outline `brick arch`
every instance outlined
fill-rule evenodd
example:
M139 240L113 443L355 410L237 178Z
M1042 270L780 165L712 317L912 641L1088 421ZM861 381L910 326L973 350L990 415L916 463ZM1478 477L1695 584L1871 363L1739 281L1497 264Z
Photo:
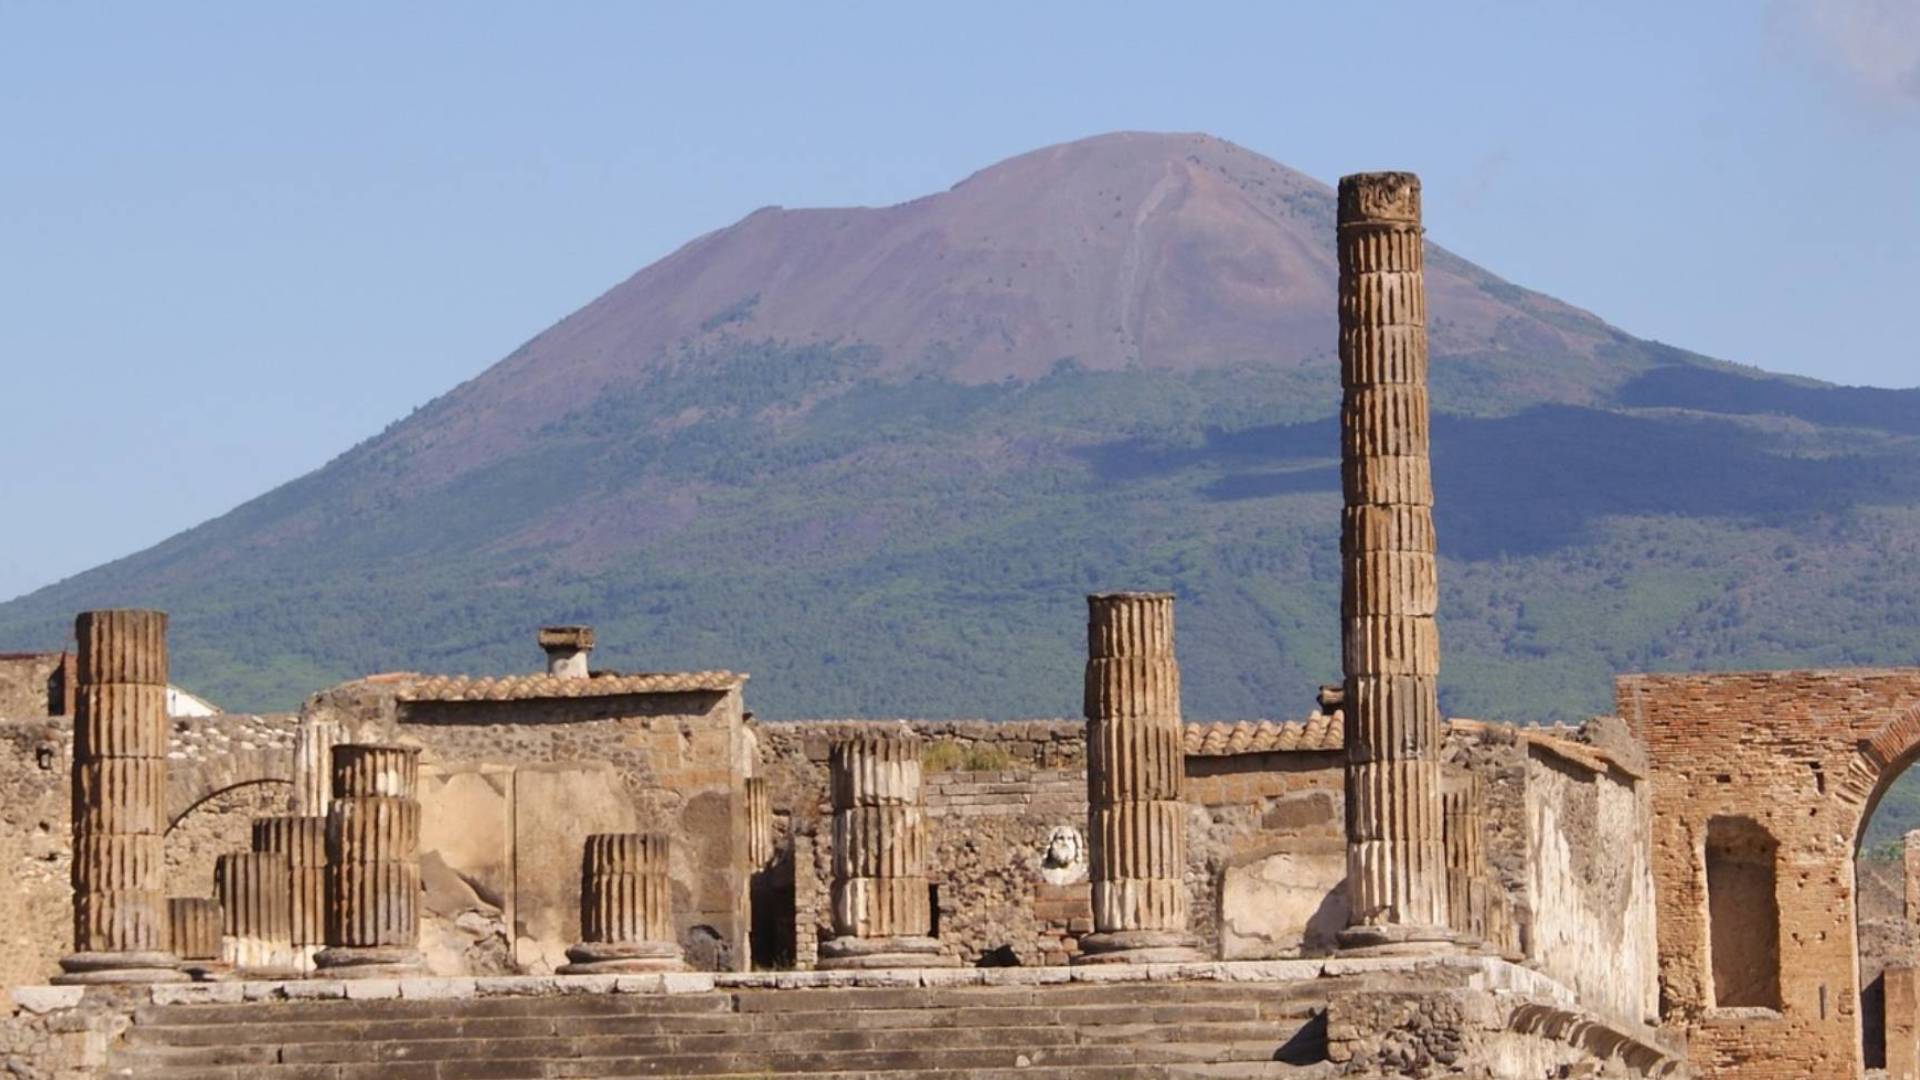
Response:
M1887 788L1911 765L1920 758L1920 707L1914 707L1887 720L1869 736L1861 740L1855 753L1848 763L1845 775L1838 779L1837 797L1844 803L1857 809L1852 832L1856 849Z
M169 762L169 831L204 801L233 789L255 784L293 784L292 755L284 750L242 750L222 755L211 761Z

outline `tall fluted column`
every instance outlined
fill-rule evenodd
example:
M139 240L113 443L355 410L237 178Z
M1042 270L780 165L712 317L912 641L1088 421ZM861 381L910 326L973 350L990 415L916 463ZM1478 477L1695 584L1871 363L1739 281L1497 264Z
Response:
M312 970L314 956L325 943L326 885L326 818L315 816L269 816L255 819L252 825L252 851L287 856L289 867L291 938L301 971Z
M831 910L835 938L820 945L820 968L867 968L948 966L958 958L940 955L938 942L932 936L922 781L921 740L907 731L883 730L858 733L841 739L831 747L829 762L833 823Z
M290 869L287 855L250 852L219 855L215 868L215 893L223 913L222 959L239 975L283 979L298 974L299 963L292 940Z
M1419 181L1411 173L1385 172L1344 177L1338 195L1340 355L1343 392L1341 423L1345 507L1342 532L1345 771L1350 918L1342 943L1358 949L1446 939L1446 877L1439 775L1438 643L1435 620L1438 595L1429 452L1426 339Z
M581 911L582 940L567 951L570 963L560 968L562 975L679 970L684 967L682 951L676 941L671 914L670 838L663 834L628 834L590 834L584 846L582 866Z
M331 760L332 794L326 829L326 947L315 956L315 964L330 976L349 978L418 974L424 963L418 948L420 879L418 848L420 809L417 799L419 751L415 748L341 743L333 747Z
M186 979L170 949L169 909L165 889L164 835L167 827L167 758L168 748L166 614L153 610L106 610L80 613L75 624L78 647L74 756L71 783L75 952L61 960L64 983L166 982Z
M220 903L216 899L200 897L172 897L168 903L173 951L180 958L182 969L198 981L208 981L219 977L226 970L222 958L222 941L224 929L224 915Z
M1183 728L1181 722L1179 672L1174 650L1173 595L1169 593L1113 593L1088 596L1088 657L1085 670L1084 713L1087 721L1090 870L1094 932L1080 939L1078 962L1159 962L1201 959L1187 928Z

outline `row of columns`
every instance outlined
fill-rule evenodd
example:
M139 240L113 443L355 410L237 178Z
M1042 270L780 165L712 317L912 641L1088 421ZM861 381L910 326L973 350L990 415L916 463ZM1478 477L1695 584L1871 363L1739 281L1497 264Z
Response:
M1341 386L1344 728L1350 922L1342 945L1365 951L1419 946L1487 933L1490 914L1474 890L1485 878L1475 793L1442 794L1438 698L1437 569L1431 476L1420 184L1410 172L1345 176L1337 194ZM1171 593L1114 593L1089 596L1085 701L1093 932L1081 941L1086 962L1197 959L1187 922L1183 745ZM180 978L163 891L167 730L165 615L122 610L81 615L74 778L75 954L61 963L72 981ZM217 876L233 963L271 967L311 944L316 886L324 880L324 943L312 962L343 974L385 974L418 969L418 752L407 748L333 745L330 790L295 793L308 821L325 812L324 853L310 846L312 825L256 829L254 853L223 857ZM830 759L833 818L832 940L821 947L822 967L912 966L934 962L919 740L904 732L869 732L836 743ZM669 929L665 837L623 834L591 837L582 858L582 941L569 956L578 971L678 964ZM766 814L764 785L748 785L749 816ZM327 734L304 731L296 753L315 756ZM276 954L263 935L287 942L288 956Z

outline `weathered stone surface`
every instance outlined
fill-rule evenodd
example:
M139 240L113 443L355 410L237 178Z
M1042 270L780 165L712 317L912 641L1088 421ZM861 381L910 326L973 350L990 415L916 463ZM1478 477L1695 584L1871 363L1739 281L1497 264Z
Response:
M332 796L326 824L326 947L315 955L314 964L339 977L369 978L418 973L423 960L419 953L421 880L418 846L420 815L418 801L419 749L369 744L337 744L332 749Z
M832 805L837 810L860 806L902 805L919 802L922 779L922 744L917 737L903 731L884 730L859 733L834 743L829 763Z
M828 903L835 939L820 947L823 968L873 966L875 956L921 951L917 943L927 939L932 922L929 881L926 876L926 831L920 739L903 731L884 729L857 733L835 741L829 754L830 787L833 807L832 860L833 874Z
M578 918L583 906L581 863L590 835L635 833L639 824L632 801L623 789L617 772L602 764L570 764L520 768L513 773L514 792L515 916L517 936L513 955L521 971L550 973L566 962L566 949L580 937Z
M330 805L332 794L331 764L333 747L345 741L344 727L337 721L326 717L302 716L297 730L294 751L294 785L293 808L298 814L324 817Z
M1221 887L1221 954L1225 960L1260 959L1327 953L1336 946L1338 933L1348 924L1346 891L1347 861L1344 843L1328 841L1298 847L1225 869Z
M1337 230L1340 270L1343 516L1343 646L1349 900L1356 945L1445 936L1447 881L1438 772L1440 730L1436 690L1440 647L1434 617L1438 600L1432 507L1419 181L1410 173L1369 173L1344 177L1339 185Z
M169 749L170 727L166 704L166 686L159 684L118 683L85 685L76 688L74 740L75 760L97 761L110 758L165 759Z
M671 914L670 837L664 834L593 834L583 844L581 911L582 941L568 950L569 963L560 970L567 974L610 973L676 969L683 966L680 947L675 941Z
M755 870L763 867L774 858L774 830L769 789L766 780L760 777L748 777L745 781L745 793L748 821L748 862Z
M283 815L255 819L252 828L253 851L285 855L289 862L291 938L297 949L325 944L326 876L327 854L326 817Z
M1890 965L1883 974L1885 1065L1887 1080L1920 1080L1920 986L1916 986L1916 969L1909 963Z
M294 949L290 862L284 854L251 852L222 855L215 865L215 893L223 915L222 959L238 973L253 976L283 976L297 972L300 965Z
M406 799L417 798L420 750L410 747L342 743L332 746L330 770L333 798L384 797Z
M1082 960L1149 962L1199 958L1186 934L1189 900L1186 884L1184 730L1181 722L1178 667L1174 652L1173 595L1165 593L1112 593L1088 597L1088 647L1084 702L1088 750L1088 833L1092 934L1079 939Z
M216 961L221 959L224 916L219 900L199 897L174 897L169 899L169 921L173 951L182 961Z
M165 692L167 682L166 615L153 610L84 611L75 621L78 642L75 747L71 776L72 879L75 953L61 962L67 977L85 982L149 981L181 977L166 954L171 935L165 886L164 835L168 827ZM113 954L125 954L125 965L115 964Z

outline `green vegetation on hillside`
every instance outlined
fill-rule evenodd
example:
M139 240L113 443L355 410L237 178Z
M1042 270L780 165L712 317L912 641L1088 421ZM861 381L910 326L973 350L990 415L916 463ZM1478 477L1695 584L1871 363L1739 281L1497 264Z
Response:
M603 396L548 427L533 446L421 491L397 484L409 461L400 441L374 440L322 471L144 553L0 608L0 647L58 647L76 609L105 604L154 604L174 612L176 679L231 708L284 708L332 681L377 670L503 671L537 666L531 631L542 622L583 621L599 626L601 665L629 669L728 667L752 673L748 699L762 715L1070 716L1077 712L1084 592L1136 586L1176 590L1187 711L1192 718L1302 714L1319 684L1337 678L1338 488L1332 383L1326 371L1090 372L1067 360L1033 383L963 386L932 378L879 380L869 350L730 341L690 352L637 392ZM1635 408L1459 408L1443 388L1434 440L1442 550L1446 706L1459 716L1566 721L1608 710L1616 671L1912 663L1920 653L1920 475L1914 438L1876 402L1844 407L1855 427L1823 427L1793 412L1832 413L1798 386L1780 401L1787 419L1701 412L1697 384L1681 379L1689 407L1665 404L1658 380L1634 389ZM1770 384L1702 366L1711 377Z

